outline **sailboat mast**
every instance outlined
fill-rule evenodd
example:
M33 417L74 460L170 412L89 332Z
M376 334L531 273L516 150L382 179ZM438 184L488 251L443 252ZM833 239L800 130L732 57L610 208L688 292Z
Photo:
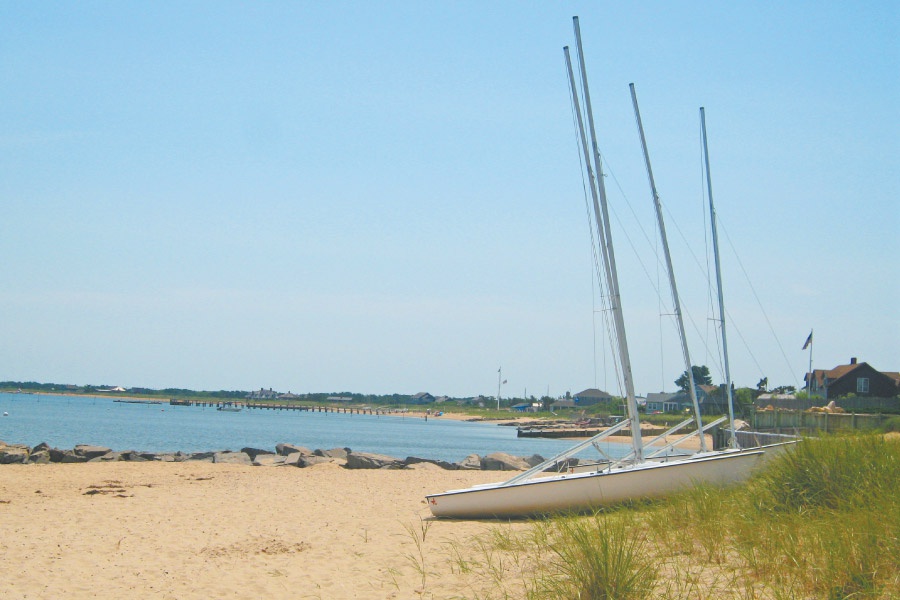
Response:
M688 347L678 291L674 274L674 270L668 243L664 219L652 169L634 84L632 82L629 86L638 130L639 134L659 230L665 257L671 292L688 382L689 392L693 407L698 431L702 431L703 427L699 403L697 398L691 360ZM707 448L705 435L700 435L701 451L706 452Z
M619 289L615 256L612 240L602 165L595 129L585 65L578 16L572 18L582 80L582 88L584 96L595 166L596 182L602 214L602 226L598 224L605 234L606 256L611 307L613 313L626 396L626 404L631 427L632 442L636 462L643 462L643 451L638 410L635 396L632 372L621 306L621 297ZM599 213L596 218L600 219Z
M732 386L728 353L723 291L718 241L716 212L714 206L710 173L706 125L704 108L700 107L700 112L705 168L708 193L711 225L715 264L722 343L725 374L725 384L728 404L731 434L729 442L731 448L737 447L735 431Z

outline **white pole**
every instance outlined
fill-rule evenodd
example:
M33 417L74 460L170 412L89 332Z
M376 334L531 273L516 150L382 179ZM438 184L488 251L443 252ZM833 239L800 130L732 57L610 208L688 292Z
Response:
M502 365L498 370L498 381L497 404L497 409L499 412L500 408L500 401L501 379L502 375L501 373L502 369Z
M733 448L737 446L735 431L732 386L731 380L726 333L726 323L724 307L723 292L717 232L717 219L714 207L709 164L708 148L704 108L701 106L700 110L705 167L709 200L710 216L714 251L720 321L726 382L725 381L729 413L731 433L729 445Z
M632 82L629 86L631 94L635 116L639 134L654 205L670 283L670 287L686 371L688 378L688 387L693 406L697 428L701 432L700 439L701 451L707 452L706 436L702 434L703 425L693 377L692 365L687 343L679 297L666 232L661 206L652 170L634 84Z
M573 16L573 21L584 95L596 173L596 184L602 212L602 230L605 234L605 245L611 305L613 313L617 340L631 426L632 443L635 454L635 462L643 462L643 448L638 411L635 396L632 371L621 305L621 296L619 291L616 262L612 241L609 216L601 158L597 141L587 79L578 18Z

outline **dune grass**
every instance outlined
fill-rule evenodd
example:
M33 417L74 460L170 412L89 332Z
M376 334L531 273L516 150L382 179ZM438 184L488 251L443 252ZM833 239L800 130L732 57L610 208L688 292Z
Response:
M723 489L700 485L663 500L617 507L586 516L559 516L533 522L524 529L498 525L464 548L454 545L450 553L453 573L471 578L471 599L578 600L661 598L666 600L707 598L754 599L863 598L882 599L900 598L900 440L871 434L806 440L790 452L778 457L746 484Z

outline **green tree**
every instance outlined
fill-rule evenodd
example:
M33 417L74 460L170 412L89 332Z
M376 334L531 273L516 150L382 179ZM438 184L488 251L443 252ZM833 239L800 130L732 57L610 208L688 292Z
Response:
M712 380L707 366L702 366L692 365L691 369L695 386L712 384ZM683 391L688 391L689 387L689 382L687 372L686 371L681 374L681 376L673 382Z
M756 393L751 388L739 388L735 390L733 397L735 404L735 410L736 416L746 420L750 420L754 411L755 411L754 404Z

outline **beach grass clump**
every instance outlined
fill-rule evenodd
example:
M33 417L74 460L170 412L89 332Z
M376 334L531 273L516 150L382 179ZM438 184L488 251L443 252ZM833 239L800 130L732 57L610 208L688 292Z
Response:
M610 514L597 514L587 517L563 517L535 524L535 545L546 549L545 560L535 574L534 585L529 596L531 600L557 599L598 600L647 598L655 586L657 574L656 566L647 550L646 528L639 525L630 513L621 512Z
M590 600L612 598L709 598L769 600L793 599L900 598L900 459L900 438L869 434L805 440L771 462L745 484L724 488L700 485L662 500L635 503L585 516L557 516L539 520L513 535L508 528L480 539L479 558L466 564L468 574L491 573L493 589L504 591L494 597L534 600Z
M759 511L802 512L820 508L853 510L900 491L900 460L896 444L879 435L851 435L806 440L771 463L754 481L749 490Z

